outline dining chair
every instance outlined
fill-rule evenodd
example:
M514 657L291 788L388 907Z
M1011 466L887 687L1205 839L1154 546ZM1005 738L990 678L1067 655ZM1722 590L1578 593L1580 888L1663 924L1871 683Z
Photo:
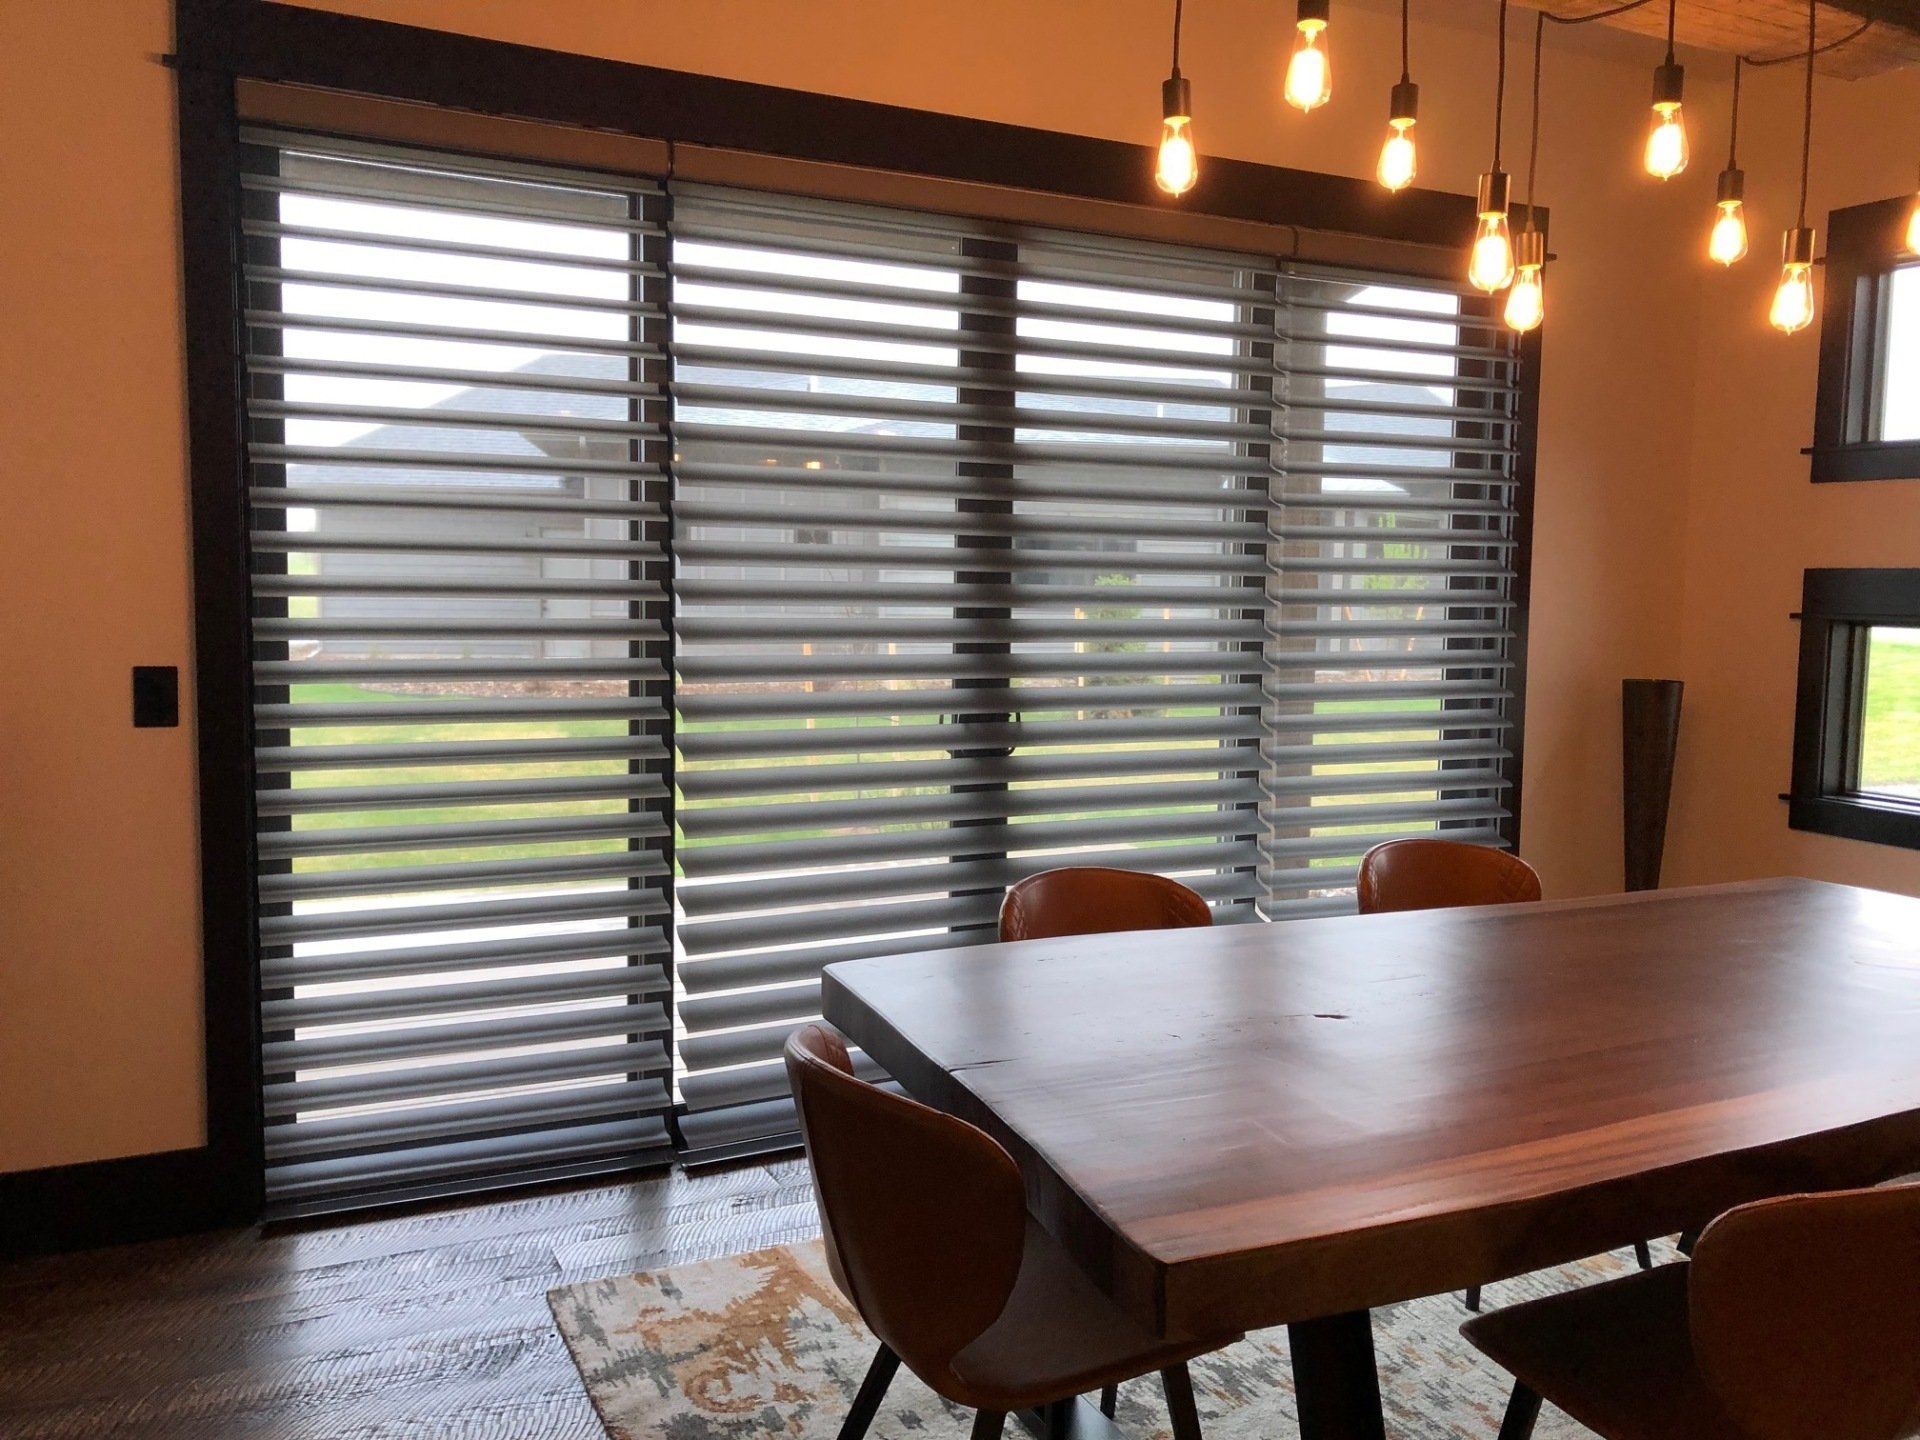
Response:
M843 1036L824 1024L809 1024L790 1036L784 1053L822 1222L828 1266L836 1283L880 1342L839 1438L861 1440L901 1363L947 1401L974 1408L973 1440L997 1440L1009 1413L1037 1410L1046 1415L1050 1435L1065 1436L1076 1397L1158 1370L1175 1440L1201 1440L1187 1362L1238 1337L1197 1342L1159 1339L1112 1303L1026 1210L1022 1177L1012 1157L984 1130L854 1076Z
M1900 1440L1920 1433L1920 1187L1880 1188L1767 1199L1729 1211L1700 1234L1693 1259L1495 1311L1467 1321L1461 1333L1516 1378L1499 1440L1528 1440L1543 1399L1607 1440Z
M1205 899L1189 887L1156 874L1112 868L1087 866L1050 869L1019 881L1007 890L999 916L999 939L1007 941L1140 930L1200 927L1212 924L1212 913Z
M1543 896L1539 874L1520 857L1493 847L1435 838L1408 838L1375 845L1362 859L1357 881L1359 912L1368 914L1537 901Z
M1362 859L1357 879L1358 908L1362 914L1370 914L1539 901L1543 895L1539 874L1521 857L1496 848L1437 838L1420 837L1385 842L1370 849ZM1652 1268L1652 1257L1647 1241L1635 1242L1635 1255L1642 1269ZM1481 1309L1482 1288L1476 1285L1467 1290L1463 1299L1470 1310Z

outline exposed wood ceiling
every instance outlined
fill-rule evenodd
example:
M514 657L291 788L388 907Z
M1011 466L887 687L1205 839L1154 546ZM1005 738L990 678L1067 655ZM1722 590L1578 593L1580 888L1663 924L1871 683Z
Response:
M1677 37L1680 45L1757 57L1772 57L1804 52L1807 19L1806 0L1678 0ZM1873 16L1875 24L1858 39L1816 60L1821 72L1842 78L1861 78L1920 63L1920 0L1819 0L1819 36L1822 44L1857 30L1863 17ZM1659 0L1600 23L1665 39L1668 7ZM1573 19L1608 9L1618 0L1520 0L1521 5Z

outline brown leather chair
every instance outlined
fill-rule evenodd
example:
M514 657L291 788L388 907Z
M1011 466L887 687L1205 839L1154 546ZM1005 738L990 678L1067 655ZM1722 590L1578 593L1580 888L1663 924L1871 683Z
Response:
M1007 941L1140 930L1200 927L1212 924L1211 910L1204 898L1184 884L1155 874L1103 867L1066 867L1037 873L1008 888L1000 913L1000 940Z
M1362 914L1370 914L1538 901L1543 897L1539 874L1520 857L1495 848L1435 838L1412 838L1385 842L1372 848L1362 859L1357 880L1358 907ZM1653 1265L1647 1242L1636 1242L1636 1256L1643 1270ZM1475 1285L1464 1294L1468 1309L1480 1310L1482 1288Z
M1365 914L1537 901L1543 896L1539 874L1520 857L1495 848L1441 839L1416 838L1391 841L1375 846L1362 858L1357 883L1359 910Z
M1198 1440L1201 1433L1185 1362L1237 1337L1201 1342L1160 1340L1115 1306L1026 1212L1022 1175L1010 1155L985 1131L854 1076L842 1036L815 1023L792 1034L785 1053L823 1226L827 1260L835 1281L881 1343L840 1435L842 1440L863 1436L901 1362L946 1400L975 1408L974 1440L998 1438L1007 1413L1041 1409L1059 1434L1075 1396L1106 1388L1103 1407L1111 1413L1111 1386L1159 1370L1176 1440Z
M1479 1316L1462 1327L1467 1339L1517 1377L1500 1440L1528 1440L1543 1398L1607 1440L1896 1440L1920 1434L1920 1189L1905 1187L1792 1196L1745 1205L1718 1219L1699 1237L1693 1259Z

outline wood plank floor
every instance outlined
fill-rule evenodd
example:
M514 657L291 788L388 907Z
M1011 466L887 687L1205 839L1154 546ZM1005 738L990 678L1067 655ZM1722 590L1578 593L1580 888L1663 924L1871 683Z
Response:
M604 1435L551 1321L544 1294L556 1285L732 1253L819 1233L803 1161L785 1160L724 1170L575 1187L370 1219L235 1231L0 1265L0 1434L11 1440L109 1436L259 1440L603 1440Z

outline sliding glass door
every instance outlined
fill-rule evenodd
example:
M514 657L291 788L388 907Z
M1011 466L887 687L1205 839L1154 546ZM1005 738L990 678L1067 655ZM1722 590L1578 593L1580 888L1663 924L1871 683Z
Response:
M1006 885L1057 864L1097 864L1176 875L1208 897L1221 924L1350 910L1357 856L1381 837L1424 833L1510 844L1516 743L1519 359L1479 298L1423 282L1214 251L709 186L648 181L263 133L249 140L245 217L263 1051L270 1195L282 1206L337 1205L663 1160L728 1158L792 1146L796 1127L778 1052L793 1025L818 1013L820 970L835 960L991 941Z
M666 1157L669 1148L668 922L671 857L660 196L651 185L386 153L352 144L256 136L244 182L256 701L255 763L268 1196L281 1204L334 1203Z

